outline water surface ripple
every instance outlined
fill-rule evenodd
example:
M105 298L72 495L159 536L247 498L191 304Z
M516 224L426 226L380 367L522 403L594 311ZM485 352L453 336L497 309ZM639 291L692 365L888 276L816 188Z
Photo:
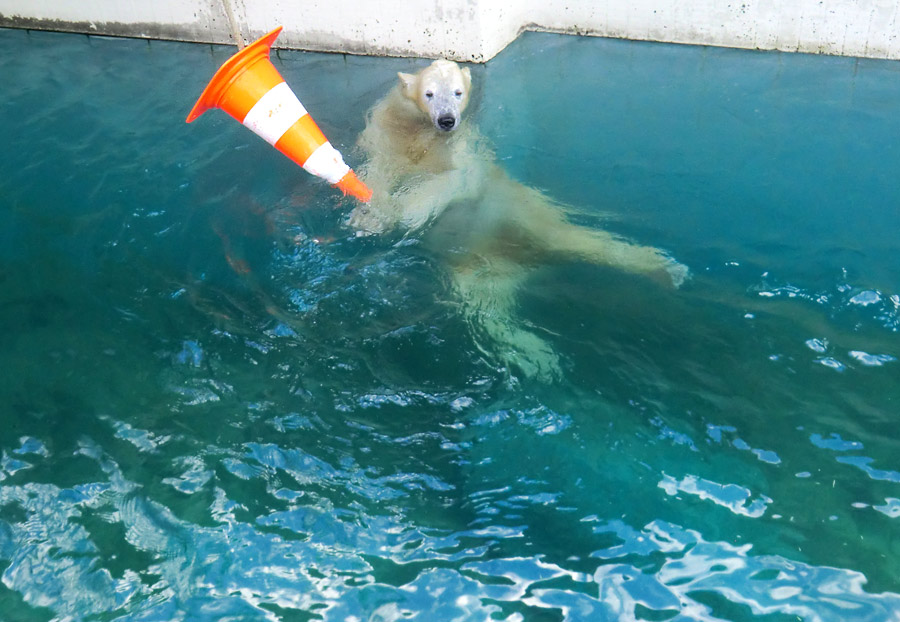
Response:
M0 354L0 619L12 621L284 620L373 621L900 621L900 446L897 435L900 280L896 271L900 154L884 137L899 134L897 67L889 62L724 50L530 34L473 74L481 89L471 112L511 175L579 208L579 220L665 249L693 270L682 290L577 262L542 266L524 283L515 313L557 351L564 377L542 383L505 364L467 323L441 257L415 237L357 238L341 224L351 205L223 115L213 111L188 127L182 122L199 90L231 49L0 29L1 139ZM280 52L273 59L330 139L352 162L366 107L421 61Z

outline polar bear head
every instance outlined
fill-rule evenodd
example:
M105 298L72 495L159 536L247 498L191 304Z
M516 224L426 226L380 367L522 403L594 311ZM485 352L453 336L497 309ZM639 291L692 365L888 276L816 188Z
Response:
M410 100L424 113L429 117L435 128L447 132L454 130L460 123L462 113L468 102L471 83L471 75L468 67L461 68L454 61L438 60L415 74L398 73L401 93Z

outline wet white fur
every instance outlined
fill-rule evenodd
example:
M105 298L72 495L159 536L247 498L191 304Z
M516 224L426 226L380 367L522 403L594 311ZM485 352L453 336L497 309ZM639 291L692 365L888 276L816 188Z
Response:
M554 257L614 266L627 272L659 276L678 287L688 275L688 269L655 248L638 245L600 230L574 225L567 217L568 209L536 190L513 180L496 163L492 151L474 128L463 120L453 132L440 131L435 124L440 113L432 103L457 104L456 113L461 116L468 101L471 81L468 70L448 61L437 61L415 75L399 74L399 84L372 109L358 143L368 158L361 174L375 193L370 203L356 207L347 221L359 234L380 234L400 229L404 234L417 234L448 263L457 293L482 350L494 356L499 351L503 364L515 366L527 375L551 379L561 374L558 356L547 341L515 318L516 293L533 268Z

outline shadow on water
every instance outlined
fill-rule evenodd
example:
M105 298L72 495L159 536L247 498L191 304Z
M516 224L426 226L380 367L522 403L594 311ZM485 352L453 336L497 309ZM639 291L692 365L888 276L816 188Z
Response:
M900 480L895 422L898 312L896 154L884 137L896 131L894 63L529 35L474 74L482 92L471 113L510 174L575 207L578 221L665 249L693 271L680 290L610 269L573 262L539 266L520 291L518 320L553 345L565 377L545 384L504 366L471 333L440 257L413 237L357 238L342 225L351 205L223 115L212 111L188 127L182 122L194 96L231 50L193 45L0 30L0 56L6 93L0 137L9 148L0 166L0 307L3 377L0 388L0 618L11 620L767 620L898 620ZM280 52L273 59L333 143L351 160L366 108L419 61Z

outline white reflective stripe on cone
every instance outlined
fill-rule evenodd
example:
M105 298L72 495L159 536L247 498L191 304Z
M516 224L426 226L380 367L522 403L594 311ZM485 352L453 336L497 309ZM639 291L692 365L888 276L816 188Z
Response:
M281 82L260 98L247 114L242 123L273 146L295 122L308 113L291 89L285 82Z
M340 153L327 141L312 153L303 165L303 168L314 175L318 176L327 180L330 184L335 184L343 178L351 169L345 164Z

